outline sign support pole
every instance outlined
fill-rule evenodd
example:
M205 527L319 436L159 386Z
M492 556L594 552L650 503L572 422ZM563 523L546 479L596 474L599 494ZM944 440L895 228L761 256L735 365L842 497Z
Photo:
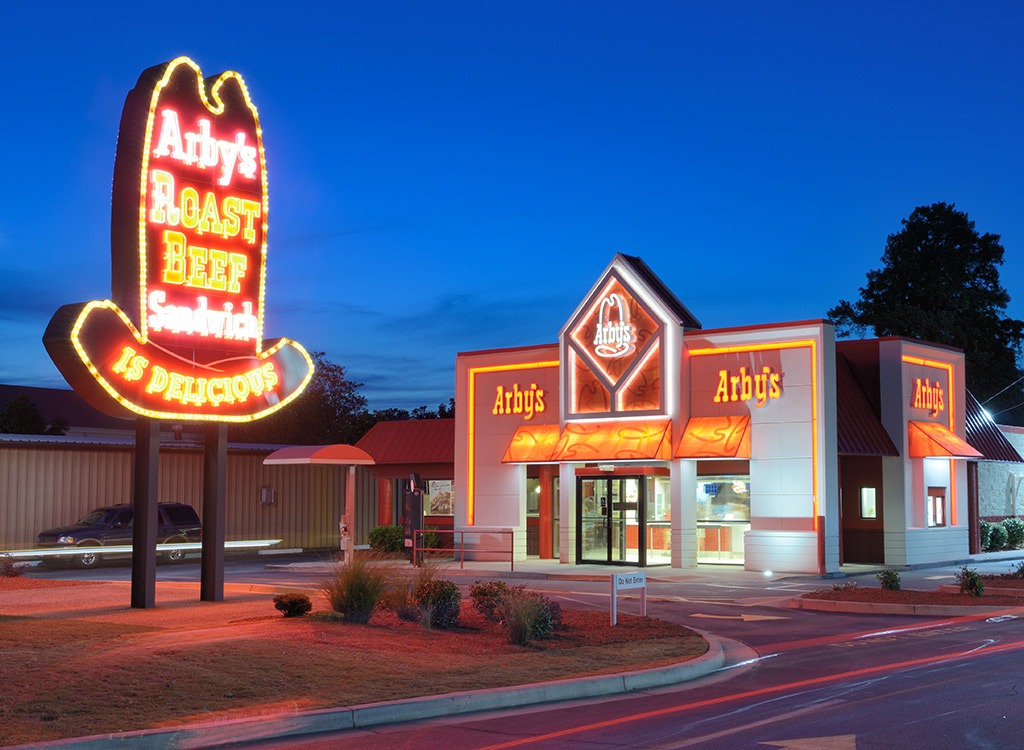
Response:
M226 510L227 423L209 423L206 429L204 447L203 539L202 547L200 600L218 602L224 600L224 548L226 533Z
M151 608L155 607L156 550L158 521L157 495L158 491L159 437L159 421L139 416L136 420L133 477L133 542L132 565L131 608Z

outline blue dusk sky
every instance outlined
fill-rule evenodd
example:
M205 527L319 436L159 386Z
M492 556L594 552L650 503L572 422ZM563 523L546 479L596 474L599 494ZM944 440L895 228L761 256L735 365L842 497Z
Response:
M855 299L869 269L879 267L885 239L915 207L945 200L969 214L979 231L1000 234L1007 253L1001 279L1012 296L1009 315L1024 317L1024 11L1014 2L632 2L532 0L174 3L41 2L4 3L0 15L2 199L0 203L0 383L66 387L40 342L46 324L59 305L110 296L110 192L118 125L125 96L144 69L186 54L209 76L231 69L243 75L263 124L271 196L265 335L289 337L343 365L374 408L445 404L453 393L456 352L554 342L561 327L617 251L642 257L708 329L821 318L841 299Z

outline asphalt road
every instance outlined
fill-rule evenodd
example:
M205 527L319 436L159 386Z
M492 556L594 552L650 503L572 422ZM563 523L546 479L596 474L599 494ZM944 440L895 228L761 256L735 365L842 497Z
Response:
M838 614L780 608L786 598L833 583L812 577L794 577L738 582L711 574L676 582L655 582L648 585L648 614L713 634L725 642L728 667L705 678L676 687L617 697L479 714L245 745L254 748L417 748L646 748L788 748L811 750L882 748L1024 748L1024 702L1016 687L1024 668L1024 616L921 617ZM268 568L266 558L242 557L226 561L226 582L316 586L316 571ZM538 580L521 582L575 607L608 608L608 584L600 581ZM957 568L904 571L904 587L931 589L939 582L951 582ZM113 565L90 571L52 571L45 576L130 580L130 567ZM198 561L158 567L158 580L199 580ZM635 596L620 599L620 612L638 610ZM468 586L476 577L455 572L454 581ZM1007 570L1006 562L991 569Z

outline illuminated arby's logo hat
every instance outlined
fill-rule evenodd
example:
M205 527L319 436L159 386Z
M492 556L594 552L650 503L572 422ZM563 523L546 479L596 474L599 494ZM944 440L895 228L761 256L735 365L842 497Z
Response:
M241 76L231 71L205 81L196 63L182 57L144 72L126 100L120 128L114 175L112 219L112 299L63 306L54 316L43 338L46 348L66 379L98 409L120 416L138 415L175 420L250 421L276 411L300 394L312 376L312 361L301 345L286 339L263 342L268 213L266 164L258 117Z

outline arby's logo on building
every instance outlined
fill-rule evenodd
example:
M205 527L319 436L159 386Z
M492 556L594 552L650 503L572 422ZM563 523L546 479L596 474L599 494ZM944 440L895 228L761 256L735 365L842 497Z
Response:
M263 340L268 218L267 179L262 129L242 76L230 71L205 80L194 61L181 57L143 72L124 104L115 163L111 229L112 299L63 306L54 317L43 339L52 358L72 385L102 410L123 416L125 411L149 417L219 421L250 421L278 410L302 392L312 375L312 360L302 346L288 339Z
M602 358L613 358L627 356L635 351L637 338L636 332L630 321L629 311L625 300L617 293L612 293L600 301L598 319L593 342L593 350L595 355Z
M714 398L714 403L745 402L753 401L757 408L761 408L770 400L782 398L782 375L766 364L759 372L754 372L743 366L738 368L738 372L734 373L727 369L721 369L718 373L718 382Z
M496 386L495 399L491 413L496 416L501 415L521 415L525 421L533 420L534 416L545 412L547 407L545 390L534 383L530 383L528 387L522 388L517 382L510 387L500 385Z
M929 378L914 378L912 388L913 395L911 401L911 408L926 410L932 418L946 409L945 398L945 393L941 383L937 380L933 381Z

